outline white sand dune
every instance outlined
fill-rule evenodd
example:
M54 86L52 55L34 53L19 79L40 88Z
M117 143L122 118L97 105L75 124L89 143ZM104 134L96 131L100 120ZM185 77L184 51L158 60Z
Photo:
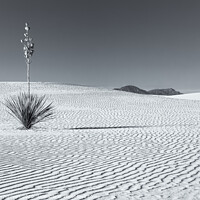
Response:
M20 125L12 117L8 115L4 106L0 104L0 200L42 200L46 199L57 200L141 200L168 199L172 200L200 199L200 101L192 101L167 98L159 96L141 95L98 88L65 85L49 83L32 83L32 92L40 94L46 94L56 107L56 116L53 120L39 124L32 130L27 131L18 129ZM0 83L0 96L1 100L26 89L26 83Z
M185 94L177 95L169 96L167 97L178 99L194 100L200 100L200 93L187 93L189 94Z

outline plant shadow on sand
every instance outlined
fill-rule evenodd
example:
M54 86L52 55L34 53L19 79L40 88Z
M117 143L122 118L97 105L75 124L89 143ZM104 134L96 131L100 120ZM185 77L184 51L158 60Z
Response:
M152 126L154 125L150 126L119 126L103 127L82 127L70 128L67 130L77 130L92 129L121 129L136 128L150 128L163 127L167 127L182 126L190 126L195 124L179 124L181 125L173 124L175 125L171 124L173 125L162 125Z
M180 126L178 127L185 126L195 126L193 125L197 126L194 124L173 124L169 125L151 125L147 126L149 125L139 126L118 126L102 127L83 127L61 128L51 128L53 127L49 128L40 126L36 126L32 127L31 131L47 131L49 130L54 131L71 130L96 130L113 129L129 129L146 128L154 128L169 127L173 127ZM28 130L23 127L18 127L17 130Z

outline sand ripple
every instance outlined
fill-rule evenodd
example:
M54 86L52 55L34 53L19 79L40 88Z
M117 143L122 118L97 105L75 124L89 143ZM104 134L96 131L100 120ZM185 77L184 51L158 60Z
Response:
M46 93L50 99L54 101L57 108L57 115L54 120L38 125L34 130L26 131L15 129L19 126L11 117L6 114L4 107L0 106L1 113L0 138L0 200L40 200L44 199L59 200L106 200L173 199L200 199L200 102L174 99L169 99L162 97L131 94L118 91L111 91L103 89L53 84L35 84L31 88L38 93ZM24 89L25 85L21 83L0 83L1 99L12 93L16 93L16 88L20 87Z

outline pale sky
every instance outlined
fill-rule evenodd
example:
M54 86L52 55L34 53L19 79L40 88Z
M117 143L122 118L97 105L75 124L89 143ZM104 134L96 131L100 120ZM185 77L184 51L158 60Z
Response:
M19 39L23 39L24 27L24 22L29 22L31 27L30 34L34 41L35 45L35 52L33 56L31 67L31 80L45 82L60 82L93 86L112 87L120 87L126 85L134 85L144 89L163 88L173 88L183 91L193 90L200 91L200 0L31 0L0 0L0 25L1 29L0 46L0 81L26 81L26 67L21 44Z

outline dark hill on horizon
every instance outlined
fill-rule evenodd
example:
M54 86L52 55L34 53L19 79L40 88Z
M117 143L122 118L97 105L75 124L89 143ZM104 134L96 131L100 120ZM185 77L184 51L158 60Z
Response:
M122 91L135 93L140 94L158 95L178 95L183 93L180 93L180 92L173 89L174 88L160 89L155 89L147 91L139 88L135 86L129 85L119 88L114 88L114 90L117 90Z

